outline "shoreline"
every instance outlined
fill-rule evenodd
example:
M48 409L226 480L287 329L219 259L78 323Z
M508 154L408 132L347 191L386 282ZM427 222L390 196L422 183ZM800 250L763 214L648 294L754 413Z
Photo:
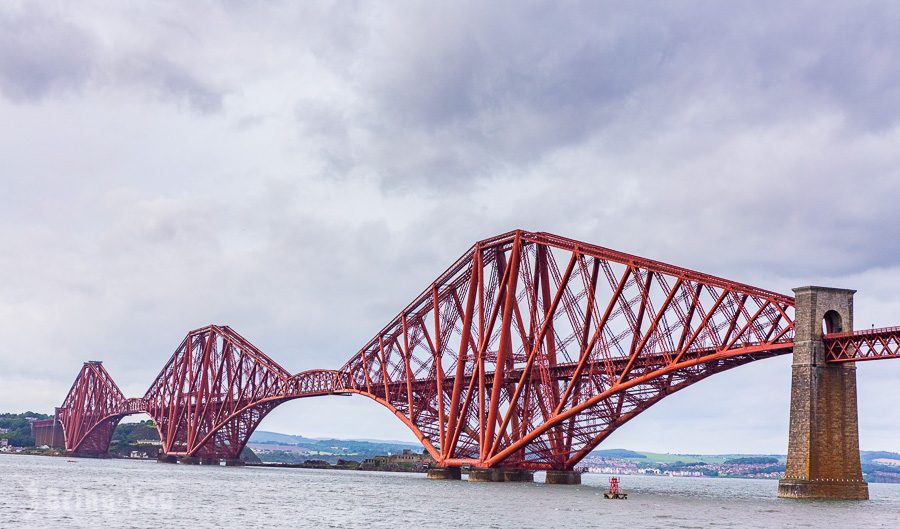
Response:
M302 463L246 463L240 466L260 468L299 469L321 470L379 472L405 474L426 474L429 469L415 470L379 469L368 468L364 469L333 465L309 465ZM712 479L736 479L752 481L776 481L781 478L737 476L731 475L707 476L688 476L645 474L630 474L603 472L593 472L587 471L582 474L605 476L636 476L657 478L699 479L703 478ZM0 455L48 457L59 458L67 458L74 462L82 459L86 460L97 459L145 462L156 462L151 458L109 457L92 457L78 456L62 453L39 453L23 451L19 452L0 452ZM875 480L867 482L890 485L900 485L900 482ZM469 469L462 469L461 474L469 474Z

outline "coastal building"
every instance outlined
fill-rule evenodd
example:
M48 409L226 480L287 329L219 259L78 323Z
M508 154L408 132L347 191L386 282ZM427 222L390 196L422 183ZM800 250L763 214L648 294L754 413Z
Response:
M363 470L411 471L421 471L430 468L434 463L434 459L426 453L416 453L409 449L404 449L401 454L376 456L363 461L359 468Z

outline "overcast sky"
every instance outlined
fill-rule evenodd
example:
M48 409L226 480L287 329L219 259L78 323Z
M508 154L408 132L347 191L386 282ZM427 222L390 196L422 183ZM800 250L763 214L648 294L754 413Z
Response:
M4 2L0 11L0 410L49 412L61 402L83 360L101 360L129 397L141 395L188 330L213 322L230 325L291 371L338 367L476 240L517 228L548 231L784 292L806 283L856 288L856 327L900 325L900 6L888 2L645 2L624 9L619 2L89 2ZM603 446L674 452L786 452L790 357L741 366L669 397L615 433ZM368 399L332 397L294 401L274 411L260 429L315 436L415 439L388 411ZM861 448L900 450L900 360L859 365Z

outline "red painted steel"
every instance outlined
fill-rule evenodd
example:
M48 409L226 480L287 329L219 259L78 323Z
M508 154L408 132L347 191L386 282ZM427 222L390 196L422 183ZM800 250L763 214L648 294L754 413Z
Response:
M823 338L826 348L826 361L831 362L850 362L891 358L900 358L900 327L890 327L850 332L826 334Z
M98 363L85 364L59 415L65 427L67 448L74 453L103 453L113 429L123 414L145 412L155 419L166 454L207 458L236 458L259 422L277 405L295 398L341 393L366 395L389 409L414 432L439 465L544 469L569 469L620 426L661 399L708 376L754 360L792 352L794 298L709 275L545 233L515 231L478 242L338 370L316 370L292 375L227 326L210 326L190 332L141 399L126 399ZM896 337L893 342L879 342L896 354Z
M712 374L757 359L791 352L793 327L793 298L677 267L543 233L516 231L477 243L341 368L341 388L363 394L388 407L414 431L439 464L569 469L615 429L663 397Z
M68 451L85 455L102 455L107 453L112 434L120 419L127 414L125 410L129 401L103 367L101 362L91 361L84 364L61 407L57 408L56 417L62 426Z
M227 459L238 458L250 435L264 417L279 404L295 398L332 393L336 372L321 370L304 372L293 376L278 364L229 327L212 325L190 332L162 370L144 396L145 411L153 418L160 432L164 451L170 455Z

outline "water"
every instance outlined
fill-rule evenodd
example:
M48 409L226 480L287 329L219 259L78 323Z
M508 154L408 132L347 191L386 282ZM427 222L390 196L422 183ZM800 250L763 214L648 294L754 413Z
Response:
M150 461L99 460L0 455L0 527L85 528L213 527L408 528L448 526L453 528L658 527L900 527L900 485L870 484L870 502L837 502L780 500L775 497L777 481L623 476L621 481L630 498L625 501L604 500L602 494L609 477L585 474L583 486L548 486L541 483L475 483L425 480L424 475L347 471L166 465Z

